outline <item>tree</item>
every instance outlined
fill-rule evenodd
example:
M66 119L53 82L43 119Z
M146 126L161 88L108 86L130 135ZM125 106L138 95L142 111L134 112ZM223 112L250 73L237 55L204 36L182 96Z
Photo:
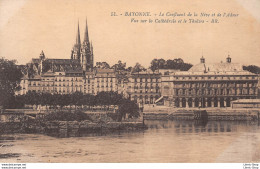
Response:
M20 88L19 84L23 75L21 71L15 63L17 61L12 60L8 60L3 58L0 58L0 106L2 106L5 108L8 103L15 93L16 90L17 92Z
M150 70L151 69L154 73L154 71L159 69L158 62L158 60L157 59L153 59L151 62Z
M98 105L103 106L104 106L105 109L105 106L109 105L110 100L109 95L109 93L107 92L102 91L100 92L96 95L96 100Z
M96 68L107 69L111 68L110 67L110 65L106 62L96 62Z
M117 93L118 92L112 92L111 90L110 95L110 101L111 99L110 104L113 105L118 105L122 102L123 98L123 96L122 95Z
M83 93L81 92L77 92L79 91L76 92L72 94L71 95L71 104L75 105L75 110L77 106L82 106L83 104Z
M172 59L174 60L169 59L166 61L163 59L153 59L150 66L150 69L153 71L160 69L174 69L178 70L185 71L189 70L192 66L192 65L188 63L184 63L184 61L180 58L176 58L178 59Z
M96 105L97 105L96 97L94 95L90 95L89 98L89 106L92 107Z
M123 99L120 104L119 106L119 110L118 111L120 115L120 119L119 119L121 122L123 116L125 119L125 115L128 114L129 114L129 117L139 117L140 113L139 115L139 108L137 104L133 101L132 101L129 99Z
M61 109L65 106L68 106L70 103L70 95L68 94L62 94L64 95L59 95L58 100L58 105L59 105Z
M126 71L131 72L133 68L133 66L132 68L131 66L127 68Z
M255 65L251 65L247 66L243 66L243 70L249 71L249 72L257 74L260 74L260 67L259 67Z
M35 105L37 106L41 104L42 105L43 105L42 102L42 98L43 100L42 94L38 93L37 93L34 91L29 91L25 94L27 95L23 95L24 99L24 103L28 105L33 105L31 106Z
M139 72L138 73L142 71L145 71L146 70L141 64L137 63L136 64L133 68L132 70L132 74L133 73Z
M113 68L117 70L126 70L126 63L122 63L122 62L120 59L117 64L114 65L110 68Z
M52 105L53 99L53 95L49 93L42 93L40 98L39 101L40 99L40 103L42 106L46 106L47 109L47 105L48 106Z

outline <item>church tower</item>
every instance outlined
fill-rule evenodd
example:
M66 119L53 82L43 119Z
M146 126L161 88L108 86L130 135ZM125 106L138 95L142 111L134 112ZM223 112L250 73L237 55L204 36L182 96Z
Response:
M71 55L71 59L76 59L80 60L81 56L81 44L80 35L79 22L78 25L78 29L76 37L76 42L72 50Z
M40 62L39 69L40 67L39 74L41 74L43 73L43 62L44 62L46 58L45 59L45 55L42 49L42 53L41 51L39 58L40 58Z
M84 40L81 46L81 61L82 67L84 71L92 71L93 69L93 51L92 42L90 45L88 31L87 19L86 21L86 25L84 37Z

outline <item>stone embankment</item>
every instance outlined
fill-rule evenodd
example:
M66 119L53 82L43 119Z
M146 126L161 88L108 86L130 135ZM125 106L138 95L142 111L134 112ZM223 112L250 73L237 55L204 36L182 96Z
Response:
M219 121L223 120L238 121L259 120L260 116L260 110L253 109L251 110L245 109L247 110L231 109L202 109L198 110L192 109L194 110L181 109L177 109L173 110L165 109L165 111L157 111L159 112L153 111L144 111L144 119L147 120L196 120L203 116L197 115L198 112L206 111L207 113L207 120L215 120Z
M0 114L0 133L33 133L52 134L55 136L67 137L70 136L78 136L82 133L86 134L91 133L107 133L117 131L131 131L142 130L147 129L143 122L143 118L127 118L120 122L115 121L116 115L112 113L101 113L97 112L93 113L87 113L89 120L79 121L48 121L44 120L45 113L39 113L32 116L24 113L16 112L9 112Z

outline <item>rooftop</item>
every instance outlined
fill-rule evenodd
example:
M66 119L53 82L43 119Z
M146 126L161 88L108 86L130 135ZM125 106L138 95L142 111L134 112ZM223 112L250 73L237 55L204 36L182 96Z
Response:
M201 72L185 71L180 71L178 72L170 72L170 74L168 75L162 75L165 76L170 76L174 75L178 76L179 74L179 76L186 75L196 75L200 76L203 75L207 76L210 75L214 76L217 75L257 75L247 71L240 71L234 72L236 71L230 72L226 71L218 72Z
M228 63L225 62L221 63L215 63L211 64L205 63L200 63L196 65L195 65L188 70L190 72L246 72L243 69L242 64L234 63Z
M107 69L97 68L96 71L98 73L113 73L116 71L113 69Z

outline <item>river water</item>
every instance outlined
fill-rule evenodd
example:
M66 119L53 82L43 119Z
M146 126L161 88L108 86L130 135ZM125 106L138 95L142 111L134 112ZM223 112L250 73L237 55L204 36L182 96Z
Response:
M260 162L260 127L258 122L222 122L210 121L205 124L194 121L169 121L149 120L144 122L148 125L148 129L144 131L106 134L88 135L81 134L81 137L60 138L37 134L12 134L0 136L0 163L11 163L16 162L21 163L56 162L69 163L110 162L176 162L180 163L185 162L194 163L201 162L205 163L218 162Z

